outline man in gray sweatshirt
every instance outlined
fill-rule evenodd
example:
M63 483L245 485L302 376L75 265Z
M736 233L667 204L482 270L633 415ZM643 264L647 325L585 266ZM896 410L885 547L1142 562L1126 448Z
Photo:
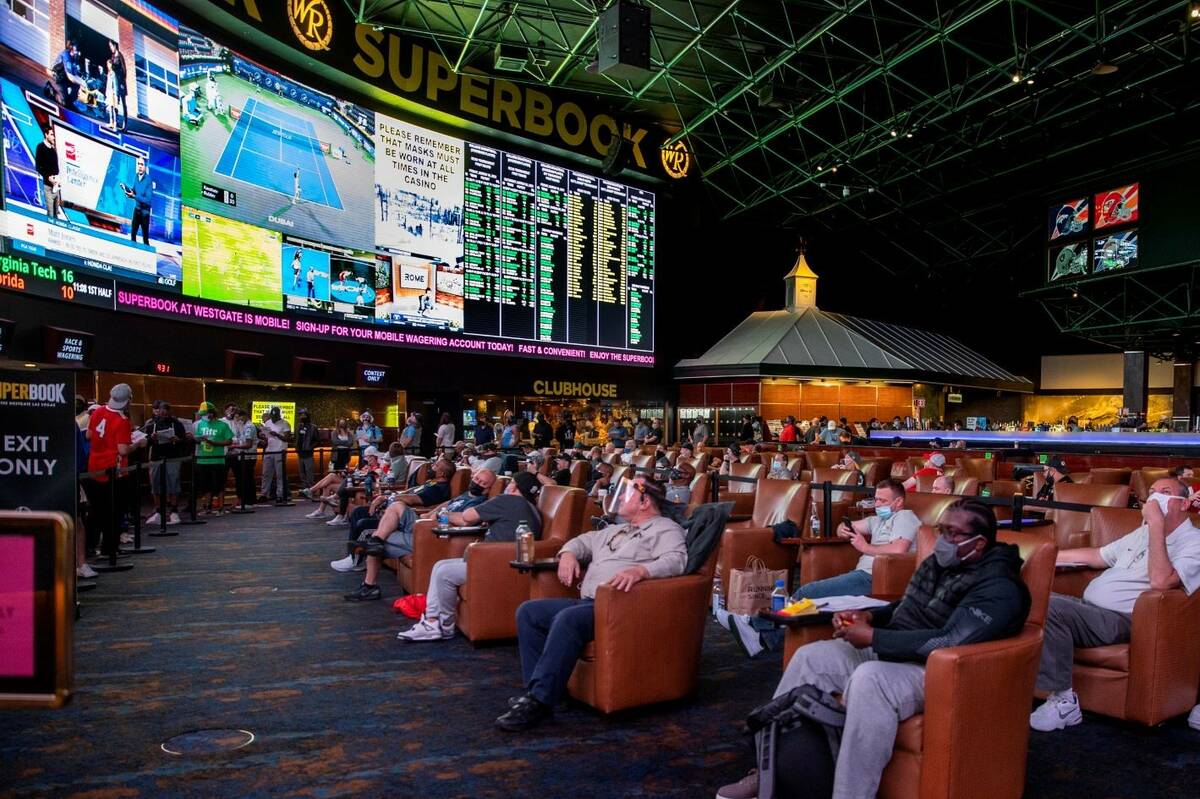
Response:
M682 575L687 559L684 529L660 513L665 497L664 485L641 476L626 482L616 513L629 522L580 535L566 543L558 554L558 579L569 588L579 580L582 564L588 566L580 585L580 598L541 599L524 602L517 611L519 648L526 693L510 703L510 709L495 721L499 728L514 731L532 728L552 716L552 706L563 698L569 678L582 651L594 637L594 600L598 587L611 584L616 590L628 591L641 580Z

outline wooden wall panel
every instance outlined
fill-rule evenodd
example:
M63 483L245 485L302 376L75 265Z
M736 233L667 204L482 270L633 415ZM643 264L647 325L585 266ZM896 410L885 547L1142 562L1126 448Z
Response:
M790 415L797 416L799 408L798 404L788 403L765 403L760 406L759 414L767 421L777 420L781 420Z
M679 405L682 407L699 407L704 405L705 397L705 388L703 383L684 383L679 385Z
M840 410L839 416L845 416L850 423L859 422L865 423L873 416L878 416L876 405L849 405L844 403L839 406Z
M801 405L801 417L810 419L824 415L830 418L836 419L840 416L839 407L836 403L819 403L803 402Z
M840 386L828 386L811 384L805 383L801 389L801 400L802 404L824 404L835 405L839 402L840 394Z
M840 403L844 405L863 406L873 406L877 404L877 387L873 386L845 385L841 387L840 396Z
M733 405L758 405L760 400L759 383L758 381L751 382L733 383L731 387L731 401Z
M878 388L878 396L877 401L880 406L903 407L910 409L899 415L903 416L911 413L912 397L912 390L910 386L883 386Z
M763 382L761 386L761 401L765 404L775 404L784 403L798 406L800 399L800 389L799 384Z
M705 391L705 405L710 407L721 406L728 406L733 404L732 400L731 383L712 383L706 384Z

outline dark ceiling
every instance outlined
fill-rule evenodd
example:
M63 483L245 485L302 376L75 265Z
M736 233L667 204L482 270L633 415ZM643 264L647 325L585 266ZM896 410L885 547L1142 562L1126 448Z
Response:
M839 305L857 296L856 305L831 310L873 312L911 323L914 303L956 325L965 299L988 292L995 308L1004 309L1042 335L1058 331L1035 301L1018 299L1044 258L1044 205L1053 194L1100 179L1200 155L1196 52L1200 44L1200 6L1178 0L1104 0L1095 3L1042 0L731 0L724 3L641 0L651 11L651 70L632 81L595 74L597 12L610 3L587 0L451 0L345 0L361 21L432 37L451 63L491 71L491 53L500 41L529 50L532 62L517 79L599 95L614 109L655 119L687 143L701 172L709 213L762 244L749 258L769 265L762 281L729 298L733 311L779 306L780 283L797 232L813 241L812 265L828 279ZM871 297L879 285L888 286L888 298Z

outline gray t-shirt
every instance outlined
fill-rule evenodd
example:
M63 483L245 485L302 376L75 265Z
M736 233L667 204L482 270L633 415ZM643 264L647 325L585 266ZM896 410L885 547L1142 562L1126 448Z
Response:
M692 429L692 443L699 444L704 439L710 436L710 432L708 427L705 423L701 422Z
M911 510L903 509L884 520L877 516L871 516L867 518L868 529L871 534L871 545L885 545L900 539L908 540L910 550L920 527L920 520ZM857 569L871 575L875 556L863 554L856 565Z
M1148 526L1144 524L1133 531L1101 548L1100 555L1109 567L1088 584L1083 596L1086 601L1099 607L1125 614L1132 614L1137 599L1142 592L1150 589L1148 552L1149 548ZM1185 521L1165 538L1169 560L1179 577L1186 594L1191 595L1200 585L1200 531L1189 521Z
M510 494L501 494L476 507L480 520L489 523L486 540L492 542L510 542L516 540L516 529L521 521L525 521L536 538L541 538L541 515L523 496Z

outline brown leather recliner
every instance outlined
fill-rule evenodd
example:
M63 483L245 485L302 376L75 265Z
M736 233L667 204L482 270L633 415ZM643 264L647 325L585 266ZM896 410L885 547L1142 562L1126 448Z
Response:
M826 468L830 468L839 462L843 456L843 451L838 449L814 449L812 450L805 450L805 454L807 461L807 468L814 471L818 469Z
M1129 643L1076 649L1072 682L1083 709L1152 726L1187 712L1195 705L1200 674L1200 591L1189 597L1180 588L1167 591L1147 590L1139 596L1134 606L1131 639ZM1094 508L1091 512L1093 538L1102 546L1137 528L1142 522L1139 511L1121 508ZM1057 575L1055 591L1081 597L1091 580L1102 574L1099 569Z
M894 799L979 796L992 798L1019 797L1024 793L1029 730L1028 714L1040 658L1043 625L1054 571L1056 549L1047 542L1001 533L998 540L1022 546L1022 577L1032 596L1031 608L1022 632L1012 638L935 650L925 663L925 711L900 723L891 760L884 771L878 795L882 799ZM934 533L927 527L922 532L928 540ZM986 738L988 746L977 745Z
M922 525L936 525L945 509L963 497L952 495L942 495L923 492L908 491L905 495L904 507L916 514Z
M730 476L751 478L759 482L750 482L736 481L720 483L720 501L734 501L733 516L743 516L751 513L754 502L756 487L766 475L766 467L760 463L745 463L735 462L730 464L729 472Z
M697 506L711 501L711 475L706 471L701 471L696 473L690 484L690 499L683 514L689 518Z
M972 477L956 476L954 479L953 494L962 497L973 497L979 495L979 479Z
M455 497L467 491L470 483L471 475L471 468L464 466L458 466L450 481L450 496Z
M958 460L959 469L966 477L975 477L980 484L985 485L993 482L996 478L996 458L985 458L963 457Z
M1144 503L1150 494L1150 486L1156 481L1170 476L1170 468L1145 467L1132 471L1130 478L1130 486L1132 494L1140 503Z
M1061 483L1054 486L1054 497L1056 501L1090 505L1122 508L1127 506L1130 492L1129 487L1122 485L1103 485L1068 483ZM1045 513L1046 518L1053 521L1057 546L1062 549L1091 546L1089 533L1091 516L1089 512L1051 509Z
M732 569L744 569L748 559L753 556L761 558L768 568L790 570L796 559L795 548L775 544L771 525L787 520L793 521L802 532L806 528L808 517L809 486L805 483L787 480L763 479L759 484L751 517L748 521L728 524L722 536L721 546L720 573L726 586Z
M812 477L812 484L819 484L827 481L836 486L852 486L858 484L858 472L854 470L824 468L814 470ZM865 493L859 494L848 492L831 491L832 497L831 518L835 526L841 518L848 513L850 506L855 502L867 496ZM814 503L817 507L817 512L821 514L825 498L823 492L815 487L812 494Z
M865 476L865 485L873 486L886 477L890 476L891 469L893 464L893 459L884 457L867 457L862 459L861 468Z
M1130 485L1132 469L1128 467L1122 467L1120 468L1094 468L1090 469L1090 484L1103 485Z
M595 637L580 656L568 683L569 695L605 713L682 698L694 690L711 597L713 571L719 556L719 545L714 547L703 566L692 574L669 578L642 580L626 593L606 584L598 589L595 599ZM577 590L564 589L553 571L535 572L533 597L579 596Z
M635 468L649 468L653 466L654 460L653 454L647 455L634 455L631 459L631 465Z
M530 578L508 565L515 557L515 544L511 542L484 543L478 542L466 547L464 555L467 561L467 580L459 589L458 627L471 642L511 638L516 636L515 610L530 596ZM534 559L554 556L565 542L583 531L583 512L586 496L582 488L551 485L542 487L537 504L543 518L542 536L534 545ZM474 602L470 601L472 596L479 598Z
M589 461L585 460L578 460L572 462L570 469L570 477L569 484L571 487L584 488L589 480L591 473L591 465Z

